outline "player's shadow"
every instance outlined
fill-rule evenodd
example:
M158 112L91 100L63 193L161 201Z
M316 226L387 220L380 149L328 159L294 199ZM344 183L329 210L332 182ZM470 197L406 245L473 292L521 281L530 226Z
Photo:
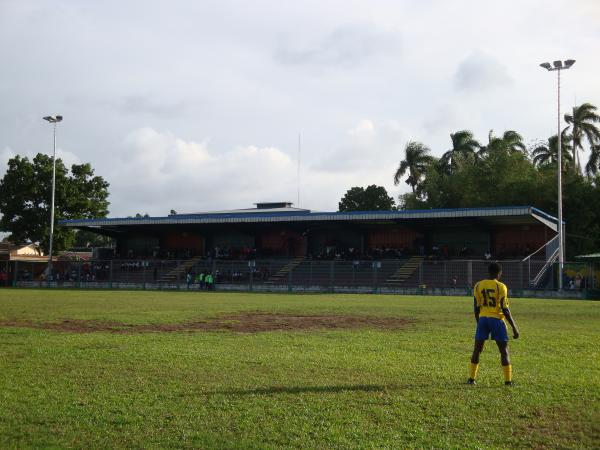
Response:
M239 395L261 395L284 394L320 393L339 393L349 391L360 391L365 392L384 391L388 389L385 385L370 385L360 384L358 385L321 386L295 386L291 387L281 386L274 386L262 388L250 389L234 389L215 391L214 394Z

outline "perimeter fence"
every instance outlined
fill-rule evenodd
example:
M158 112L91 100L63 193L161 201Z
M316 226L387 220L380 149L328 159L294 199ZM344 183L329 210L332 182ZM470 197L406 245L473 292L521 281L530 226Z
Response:
M405 259L347 261L343 260L324 261L301 258L244 261L240 260L211 260L205 259L171 260L122 260L58 261L53 263L50 276L46 262L0 261L0 274L4 273L0 286L103 288L161 289L210 289L327 291L390 292L412 289L447 289L469 294L475 282L486 277L489 260L441 260L413 257ZM558 265L526 260L522 261L501 261L503 269L502 280L513 290L555 290L558 286ZM566 290L594 290L600 288L600 265L589 263L566 263L563 275L563 284ZM213 283L206 283L207 274L212 275Z

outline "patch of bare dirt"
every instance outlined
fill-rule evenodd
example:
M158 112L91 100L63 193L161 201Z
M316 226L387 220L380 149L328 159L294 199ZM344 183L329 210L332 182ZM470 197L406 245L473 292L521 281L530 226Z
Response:
M537 449L572 448L600 448L596 445L600 440L600 423L597 409L584 406L569 405L569 407L554 406L550 407L537 407L529 414L524 414L522 419L525 419L515 431L518 435L527 437L530 442L530 447Z
M199 321L170 324L127 324L118 322L71 319L58 322L10 321L0 321L0 326L9 327L23 327L65 332L80 333L102 332L121 333L170 332L193 331L228 331L242 333L252 333L281 330L286 331L321 329L349 329L362 328L397 329L405 327L412 322L405 318L387 318L363 316L329 315L304 315L253 313L230 315Z

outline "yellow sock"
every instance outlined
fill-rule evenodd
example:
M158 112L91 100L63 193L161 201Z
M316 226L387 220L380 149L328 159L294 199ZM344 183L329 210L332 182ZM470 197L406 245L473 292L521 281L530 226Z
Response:
M470 363L469 366L469 374L471 379L475 380L476 378L479 366L479 364Z
M509 364L509 365L502 366L504 377L504 381L506 382L508 382L512 381L512 365Z

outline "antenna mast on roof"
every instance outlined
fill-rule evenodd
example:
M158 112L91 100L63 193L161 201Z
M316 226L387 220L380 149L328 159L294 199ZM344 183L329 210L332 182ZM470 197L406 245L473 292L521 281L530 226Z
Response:
M301 207L300 206L300 177L301 147L301 135L299 132L298 139L298 145L297 166L297 208Z

